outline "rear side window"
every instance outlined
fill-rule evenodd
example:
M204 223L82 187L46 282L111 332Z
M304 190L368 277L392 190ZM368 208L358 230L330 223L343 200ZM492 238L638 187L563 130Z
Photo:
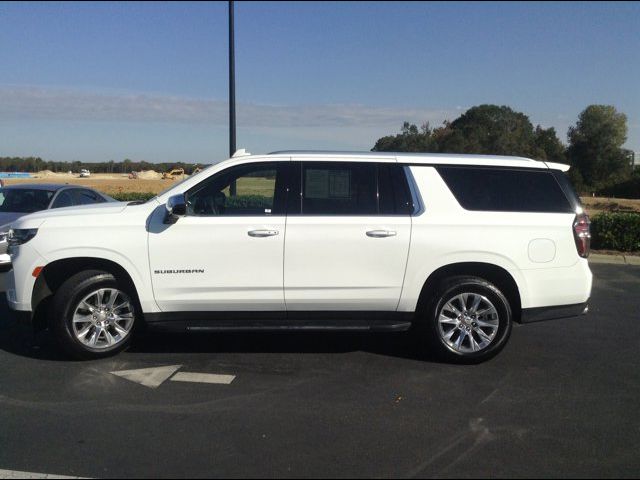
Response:
M481 211L525 212L572 213L573 209L570 203L552 172L548 170L533 170L498 168L461 167L456 166L445 166L436 168L462 207L468 210Z
M393 164L381 164L378 165L379 213L383 215L411 215L414 211L414 204L404 169L401 165Z
M372 163L314 162L302 162L302 213L310 215L374 215L378 213L377 190L377 176L376 165Z
M89 190L82 189L78 189L73 191L75 203L77 205L85 205L90 204L103 203L105 200L94 192Z
M72 206L74 206L74 201L70 190L62 190L58 195L50 208L62 208Z

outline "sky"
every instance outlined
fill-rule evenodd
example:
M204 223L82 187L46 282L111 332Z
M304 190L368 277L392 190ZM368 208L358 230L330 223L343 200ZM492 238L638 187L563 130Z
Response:
M613 105L628 116L628 148L640 152L640 3L520 2L239 2L235 3L237 146L253 153L290 149L370 150L380 136L398 133L404 121L434 126L455 118L472 106L488 103L506 105L529 116L534 125L555 128L565 144L567 131L587 105L596 103ZM120 161L126 158L138 161L212 163L228 157L228 2L99 2L0 2L0 156L36 156L55 161Z

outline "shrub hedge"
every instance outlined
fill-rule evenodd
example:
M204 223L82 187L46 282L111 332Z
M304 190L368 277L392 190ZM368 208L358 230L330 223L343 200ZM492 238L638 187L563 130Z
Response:
M118 192L108 195L119 201L126 201L126 202L139 200L143 200L145 201L157 195L151 192Z
M602 196L632 199L636 199L640 198L640 177L635 177L623 182L615 184L597 191L598 196Z
M636 213L622 212L604 212L595 215L591 220L592 243L591 244L593 249L606 249L622 251L640 251L640 214Z
M229 196L226 200L226 208L245 209L259 209L272 208L273 200L272 198L259 195L240 195L236 196Z

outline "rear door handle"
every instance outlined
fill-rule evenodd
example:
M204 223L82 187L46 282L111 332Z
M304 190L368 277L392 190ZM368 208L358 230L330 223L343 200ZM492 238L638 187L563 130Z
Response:
M396 231L384 230L373 230L365 232L367 233L365 234L370 237L377 238L383 238L387 237L396 236L397 232Z
M274 236L279 234L279 231L275 230L253 230L248 232L248 235L252 237L267 237Z

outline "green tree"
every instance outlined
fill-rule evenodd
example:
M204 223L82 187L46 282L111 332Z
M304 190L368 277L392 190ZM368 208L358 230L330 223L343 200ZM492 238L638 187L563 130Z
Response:
M432 132L428 123L423 124L420 129L415 125L405 121L400 134L387 136L380 138L372 149L372 151L385 151L408 152L425 152L432 151L432 147L431 136Z
M529 119L524 113L516 112L507 106L487 105L479 105L471 108L451 123L449 135L445 136L440 143L439 150L444 153L464 153L530 156L537 151L534 147L534 129Z
M538 125L535 130L534 135L534 145L537 150L534 155L534 158L558 163L566 163L566 148L559 139L554 128L552 127L545 129Z
M579 170L585 183L589 186L599 188L623 179L629 175L629 168L625 151L622 147L627 137L627 118L625 114L618 112L613 106L605 105L591 105L582 111L575 126L570 127L568 134L569 145L567 153L570 163Z
M419 130L415 125L405 122L400 134L380 138L372 150L377 151L460 153L478 154L516 155L557 162L565 162L565 148L558 138L554 128L545 129L539 126L535 129L526 115L505 106L489 105L474 106L452 122L445 121L441 127L431 129L427 123Z

